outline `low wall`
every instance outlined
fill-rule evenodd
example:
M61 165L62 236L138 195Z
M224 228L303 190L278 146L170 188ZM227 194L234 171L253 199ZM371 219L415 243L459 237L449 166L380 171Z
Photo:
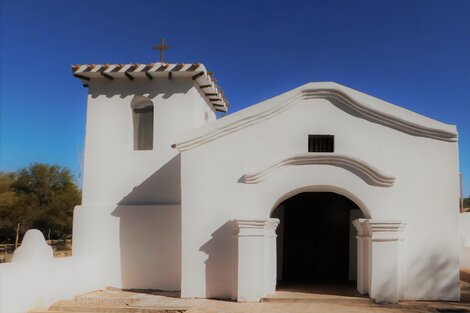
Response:
M0 264L0 313L23 313L32 309L45 309L52 303L61 299L70 298L78 294L99 289L99 283L96 277L96 270L93 260L87 257L69 257L53 259L52 248L48 246L41 232L37 230L29 230L25 235L22 246L15 251L12 262Z
M461 246L461 254L460 267L461 271L464 271L470 273L470 212L460 214L460 224Z

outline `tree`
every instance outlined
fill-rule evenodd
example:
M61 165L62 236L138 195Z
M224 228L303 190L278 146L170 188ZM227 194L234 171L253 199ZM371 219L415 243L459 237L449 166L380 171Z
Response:
M18 202L18 198L15 192L13 186L14 181L15 183L16 175L13 173L4 173L0 172L0 240L5 241L6 238L13 238L15 235L15 230L13 226L15 222L16 218L14 216L17 214L16 205Z
M71 236L72 226L73 208L81 202L81 194L78 188L74 183L70 170L56 165L38 164L33 164L27 168L19 170L16 174L8 173L0 173L0 240L12 242L16 229L17 224L21 223L21 234L32 227L41 230L47 236L50 231L51 239L65 238Z

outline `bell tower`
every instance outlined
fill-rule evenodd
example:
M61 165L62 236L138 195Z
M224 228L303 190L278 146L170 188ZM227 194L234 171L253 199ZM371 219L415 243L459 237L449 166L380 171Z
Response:
M166 177L166 174L152 180L152 192L138 192L138 195L132 193L134 189L165 166L173 168L167 172L179 174L179 163L174 160L178 152L170 147L180 135L216 119L216 112L226 112L228 105L224 96L210 74L202 64L171 64L159 62L152 64L103 64L77 65L72 68L74 76L79 79L88 90L86 135L84 165L83 204L150 203L179 203L179 177ZM164 180L164 188L157 188L159 178ZM166 47L163 41L159 47L161 54Z
M150 288L166 290L179 290L181 281L181 164L179 151L171 147L181 135L216 120L216 112L227 112L228 103L212 76L202 64L172 64L159 62L150 64L96 64L76 65L72 67L73 74L88 89L86 129L83 175L82 206L75 207L73 233L73 254L79 256L92 256L96 262L102 286L113 286L125 288ZM166 47L163 41L159 47L163 62L163 51Z

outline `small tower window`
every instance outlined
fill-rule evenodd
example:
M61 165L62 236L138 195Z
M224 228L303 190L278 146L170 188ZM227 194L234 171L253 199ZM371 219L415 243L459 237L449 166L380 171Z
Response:
M332 135L309 135L308 138L308 152L334 152L334 136Z
M153 105L151 101L146 101L141 103L133 109L134 135L134 150L152 150L153 148L154 117L154 109Z

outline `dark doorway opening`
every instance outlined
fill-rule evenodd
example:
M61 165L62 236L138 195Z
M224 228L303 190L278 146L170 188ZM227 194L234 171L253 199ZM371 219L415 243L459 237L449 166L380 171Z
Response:
M351 221L364 216L356 204L346 197L332 192L309 192L298 194L284 201L273 211L272 216L281 220L277 233L277 278L282 286L290 286L294 284L307 284L314 285L320 283L324 285L333 285L355 287L356 273L356 233Z

